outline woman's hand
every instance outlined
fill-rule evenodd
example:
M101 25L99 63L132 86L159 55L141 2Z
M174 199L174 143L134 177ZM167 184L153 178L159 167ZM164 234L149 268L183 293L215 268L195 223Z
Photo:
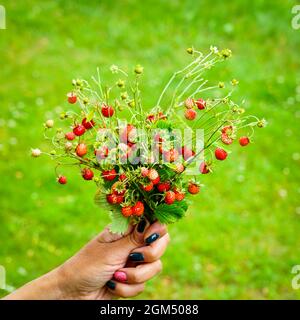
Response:
M146 221L142 221L136 228L130 227L125 236L120 236L110 233L108 227L106 229L61 266L40 278L28 284L6 297L6 299L110 299L114 297L131 297L141 293L144 289L145 282L153 277L162 270L162 265L160 259L164 252L169 241L169 236L165 226L156 222L150 226Z

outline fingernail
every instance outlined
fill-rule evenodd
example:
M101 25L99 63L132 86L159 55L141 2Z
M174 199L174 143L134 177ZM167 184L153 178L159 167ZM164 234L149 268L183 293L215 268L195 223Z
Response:
M127 280L127 275L126 273L121 271L116 271L118 272L115 272L113 277L115 277L113 278L120 282L126 282Z
M129 255L129 259L132 261L143 261L144 259L144 257L142 253L134 252L135 253L132 253Z
M152 243L158 239L160 235L157 233L155 233L151 235L145 240L146 244L150 244Z
M145 219L142 219L139 223L137 227L137 230L139 233L143 233L145 229L147 223Z
M111 289L114 290L116 286L116 283L110 280L108 282L107 280L106 286Z

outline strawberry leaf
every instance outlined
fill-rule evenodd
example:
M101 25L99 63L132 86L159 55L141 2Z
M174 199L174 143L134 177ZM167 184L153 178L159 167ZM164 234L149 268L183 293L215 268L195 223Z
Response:
M182 218L185 214L188 208L188 205L186 201L183 200L179 202L175 202L174 204L170 205L165 204L165 203L161 204L155 209L154 213L157 219L162 223L169 224L169 223L173 223Z

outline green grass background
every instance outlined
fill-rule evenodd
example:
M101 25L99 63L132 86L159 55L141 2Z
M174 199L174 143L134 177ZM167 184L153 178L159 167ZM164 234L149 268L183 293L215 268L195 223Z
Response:
M70 79L77 77L89 77L99 65L109 82L111 75L106 71L112 63L131 69L138 62L145 67L143 95L146 105L151 106L171 73L187 61L186 48L193 45L200 49L208 49L210 44L231 48L234 54L230 62L215 74L217 80L229 80L234 77L240 80L237 97L246 98L247 111L268 119L269 125L265 130L257 130L255 143L244 149L235 146L228 160L220 164L214 173L203 178L204 188L196 203L191 207L187 218L169 228L172 240L164 259L164 270L160 276L149 282L141 298L190 299L294 299L300 297L300 292L291 288L291 267L300 263L300 191L299 178L300 152L299 148L300 90L299 58L300 30L293 30L291 25L293 1L221 1L49 1L24 0L20 1L1 1L6 8L7 30L0 30L0 101L1 173L0 196L0 265L5 266L10 290L44 273L62 262L74 253L109 222L107 214L98 210L93 201L95 187L93 183L84 183L76 170L68 170L69 182L64 188L55 182L53 162L47 158L31 159L30 147L43 147L42 124L47 118L56 117L61 108L66 107L65 94L70 88Z

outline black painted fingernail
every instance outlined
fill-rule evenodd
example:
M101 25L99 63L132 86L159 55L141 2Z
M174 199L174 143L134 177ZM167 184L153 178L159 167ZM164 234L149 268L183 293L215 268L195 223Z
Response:
M116 286L116 283L110 280L108 282L107 280L106 286L111 289L114 290Z
M146 241L145 239L146 244L150 244L157 240L158 239L160 235L157 233L155 233L153 234L147 238L146 237Z
M129 260L134 261L144 261L144 257L142 253L134 252L135 253L131 253L129 256Z
M144 219L140 221L137 227L137 231L140 233L143 233L145 229L147 223L145 219Z

